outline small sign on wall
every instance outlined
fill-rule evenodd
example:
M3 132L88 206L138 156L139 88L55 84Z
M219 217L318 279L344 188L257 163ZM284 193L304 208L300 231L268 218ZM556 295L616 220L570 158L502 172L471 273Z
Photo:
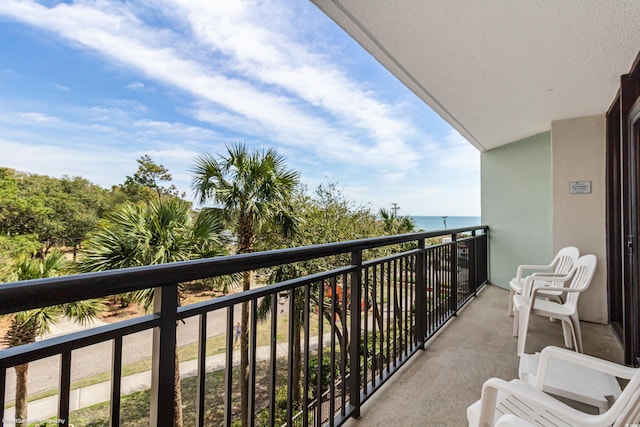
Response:
M591 194L592 190L592 182L590 181L571 181L570 184L570 194Z

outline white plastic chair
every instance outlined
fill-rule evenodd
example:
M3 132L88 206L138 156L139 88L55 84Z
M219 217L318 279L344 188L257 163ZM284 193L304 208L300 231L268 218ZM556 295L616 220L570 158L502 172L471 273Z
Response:
M547 393L579 402L598 408L600 413L606 412L614 401L620 396L622 390L616 377L556 358L552 358L547 365L545 372L545 379L542 390ZM518 375L519 379L524 381L531 385L536 385L536 376L539 366L541 353L531 354L521 354Z
M483 386L481 399L467 408L467 416L470 427L499 425L508 426L548 425L559 426L578 426L582 427L597 426L621 426L637 424L640 420L640 368L633 368L556 347L547 347L542 351L535 384L531 385L521 380L506 381L498 378L492 378L486 381ZM541 391L548 364L551 358L562 360L629 381L620 395L606 412L598 415L588 414L571 407ZM513 416L504 417L505 413Z
M513 297L517 294L523 294L525 279L529 276L525 276L525 272L535 270L534 276L540 277L540 283L545 283L553 285L553 281L544 281L544 272L559 275L566 275L571 269L576 260L579 258L579 249L575 247L565 247L558 252L550 264L546 265L522 265L518 266L516 276L509 282L510 291L508 307L508 314L513 316ZM550 292L546 294L548 298L556 300L560 294L555 292Z
M519 356L524 352L529 321L531 314L543 316L562 320L562 324L565 344L569 348L573 346L577 352L583 353L582 342L577 305L579 294L588 289L596 269L597 259L595 255L584 255L577 260L570 273L565 276L554 277L554 285L539 284L532 275L525 280L525 288L522 295L515 295L513 299L514 309L513 335L518 337L517 353ZM538 299L539 296L547 297L547 293L550 289L567 295L562 302ZM559 287L555 284L570 282L569 286Z

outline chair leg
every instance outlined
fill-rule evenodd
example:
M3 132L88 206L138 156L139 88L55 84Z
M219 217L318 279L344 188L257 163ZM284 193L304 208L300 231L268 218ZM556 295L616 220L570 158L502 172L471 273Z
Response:
M573 335L573 339L575 344L575 350L580 353L583 353L583 346L581 336L581 330L579 322L579 319L577 315L570 316L570 318Z
M518 336L517 351L517 355L520 356L524 353L526 342L527 333L530 314L528 307L523 307L523 310L518 310Z
M513 289L510 289L509 299L508 304L508 315L513 317L514 313L513 300L515 293Z
M519 311L514 308L513 317L512 335L515 337L518 337L519 319Z
M562 325L564 341L566 347L569 348L573 348L574 346L574 342L572 338L573 334L573 328L572 324L571 319L562 319Z
M564 303L561 296L554 296L546 299L548 300L546 301L554 301L559 303L560 304ZM557 321L558 320L552 317L549 317L549 319L552 323L556 323Z

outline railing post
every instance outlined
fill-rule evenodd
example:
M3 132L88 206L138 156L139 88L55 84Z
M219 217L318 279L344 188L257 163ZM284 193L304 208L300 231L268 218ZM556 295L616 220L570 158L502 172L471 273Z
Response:
M426 298L426 266L425 257L426 253L425 248L425 239L420 239L418 242L418 248L420 251L417 257L415 285L415 316L416 321L415 328L415 335L416 343L420 348L424 350L426 341L426 307L427 303Z
M4 414L5 398L6 374L7 370L4 365L0 365L0 424L5 417Z
M177 283L172 286L159 287L154 289L154 313L160 317L160 326L153 329L152 364L150 425L157 426L173 426L174 418L174 404L175 396L174 383L176 363L176 329L178 297L177 292Z
M356 418L360 417L360 385L362 374L360 364L360 349L362 340L361 333L361 325L362 313L361 309L362 291L362 249L352 251L352 266L354 266L354 270L351 274L351 295L350 308L351 314L350 331L351 339L349 345L350 380L349 387L350 405L353 407L352 416Z
M473 295L476 296L477 294L477 288L478 288L476 271L478 262L477 257L476 248L476 244L477 238L475 229L472 232L472 238L469 242L468 267L469 281L469 285L473 287Z
M457 243L457 234L452 234L451 241L451 252L449 265L450 269L450 290L451 294L450 297L451 305L450 309L455 317L457 315L458 307L457 301L458 291L457 257L458 252Z

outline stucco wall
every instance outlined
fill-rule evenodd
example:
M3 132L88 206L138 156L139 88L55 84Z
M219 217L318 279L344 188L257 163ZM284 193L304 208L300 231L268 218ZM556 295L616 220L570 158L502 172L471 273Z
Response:
M490 282L502 287L508 287L508 282L515 274L518 264L546 264L553 258L552 233L551 136L549 131L481 154L481 189L482 223L490 226Z
M553 253L565 246L577 246L583 254L592 253L598 257L598 267L590 288L579 298L579 311L581 319L605 324L608 320L606 277L606 182L605 177L606 151L605 114L552 122L552 126L553 200ZM570 194L569 187L571 181L591 181L591 194Z

